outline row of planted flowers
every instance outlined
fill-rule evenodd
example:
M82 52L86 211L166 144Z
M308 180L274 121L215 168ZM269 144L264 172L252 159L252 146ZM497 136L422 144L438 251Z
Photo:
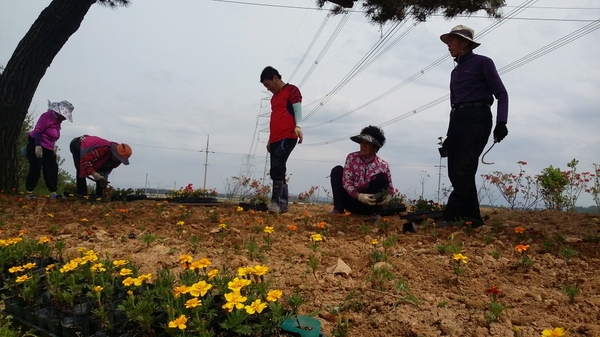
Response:
M78 249L78 256L70 259L62 259L62 242L52 243L47 236L36 240L28 239L25 231L21 231L20 236L0 241L0 259L4 259L2 278L4 282L3 295L6 311L58 336L80 335L85 336L156 336L160 335L179 336L212 336L237 335L263 336L279 332L282 322L297 310L297 294L285 298L292 306L292 312L282 304L283 291L269 288L273 279L269 276L270 267L263 265L257 265L240 268L236 271L211 267L211 261L205 257L196 261L192 255L183 255L179 258L181 270L160 269L154 274L141 274L135 264L126 260L113 260L94 251L83 248ZM10 255L19 251L26 251L31 254ZM54 259L49 255L56 250L58 258Z

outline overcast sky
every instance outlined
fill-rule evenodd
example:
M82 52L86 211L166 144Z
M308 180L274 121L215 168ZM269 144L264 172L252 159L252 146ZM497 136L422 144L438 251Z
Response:
M259 81L260 72L268 64L278 69L286 82L299 85L303 96L305 142L295 148L287 164L292 195L318 185L330 191L329 174L333 165L342 165L347 154L358 149L358 145L347 139L368 125L382 125L388 141L378 154L390 163L394 186L411 199L423 194L426 198L437 199L439 160L437 138L446 134L449 110L449 77L454 64L439 36L458 24L471 26L480 45L475 52L493 59L510 96L508 136L485 157L495 165L480 165L478 175L496 171L518 173L518 161L527 161L526 174L534 175L550 165L566 170L570 159L579 159L578 171L591 171L593 162L600 164L600 42L599 18L600 2L595 0L508 1L503 13L509 18L501 23L482 14L447 21L437 16L422 24L409 21L396 30L391 23L381 27L370 24L360 11L328 18L328 11L316 9L315 0L244 0L234 1L184 0L176 2L135 0L130 7L114 9L93 5L79 29L61 49L39 85L29 110L35 117L46 111L47 101L67 100L74 104L73 123L64 122L58 146L67 160L63 168L74 174L68 146L71 139L85 133L132 145L131 165L118 167L109 178L115 187L178 188L192 182L196 188L204 187L207 137L210 141L205 187L225 191L226 181L233 176L248 175L261 179L268 167L265 163L270 95ZM6 64L20 40L50 0L15 1L0 0L0 64ZM555 42L568 42L572 33L590 24L590 30L580 31L579 38L557 49ZM586 206L594 204L590 194L582 193L578 204ZM442 168L441 184L448 187L447 171ZM515 13L523 4L530 6ZM496 205L502 202L497 193Z

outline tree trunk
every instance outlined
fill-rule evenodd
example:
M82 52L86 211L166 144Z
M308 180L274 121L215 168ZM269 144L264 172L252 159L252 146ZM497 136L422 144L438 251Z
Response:
M17 142L20 130L35 92L48 67L72 34L76 32L92 4L96 2L95 0L53 0L48 7L43 10L24 37L19 43L0 77L0 189L8 193L15 193L18 185L17 172Z

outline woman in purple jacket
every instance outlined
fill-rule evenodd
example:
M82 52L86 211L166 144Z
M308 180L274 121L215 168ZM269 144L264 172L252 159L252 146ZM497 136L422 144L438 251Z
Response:
M58 170L58 165L55 150L56 141L60 138L61 123L67 119L72 123L72 111L75 109L69 101L53 102L48 101L48 110L40 116L34 128L29 134L27 146L27 157L29 164L29 171L26 180L27 198L34 198L33 191L37 185L41 172L43 172L44 181L50 193L50 198L57 198Z

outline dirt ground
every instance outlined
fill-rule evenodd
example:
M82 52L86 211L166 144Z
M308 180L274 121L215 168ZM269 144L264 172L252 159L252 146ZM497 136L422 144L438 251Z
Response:
M3 195L0 204L0 222L3 239L25 228L31 237L49 236L54 240L65 240L70 254L80 247L108 253L113 258L126 258L141 266L140 272L152 272L161 267L178 268L178 255L193 252L192 235L200 238L194 258L209 257L215 267L226 266L233 268L259 263L267 264L273 271L274 285L290 295L297 288L309 301L301 307L301 313L318 317L323 325L323 332L329 336L340 331L337 318L348 319L350 325L349 336L540 336L543 329L569 328L568 336L600 336L600 248L600 215L544 211L511 211L503 209L483 209L487 225L471 231L454 227L436 229L430 224L416 233L401 233L405 221L394 215L372 223L365 217L350 215L329 215L330 205L290 204L290 214L275 216L262 212L238 211L237 205L198 206L150 201L98 203L40 198L32 201ZM495 285L500 292L496 300L505 307L497 321L490 323L488 305L493 299L486 291ZM467 257L467 264L459 264L465 271L458 277L453 267L458 263L445 248L452 245L460 247L460 253ZM531 246L524 253L536 263L528 268L517 265L523 256L514 249L519 244ZM310 249L310 234L324 234L316 252ZM348 274L330 269L342 260L351 270ZM572 303L564 290L566 286L580 290ZM269 248L264 226L274 226ZM318 261L314 273L308 262L311 256ZM250 252L248 242L255 241L259 248ZM515 233L516 227L524 227L524 233Z

